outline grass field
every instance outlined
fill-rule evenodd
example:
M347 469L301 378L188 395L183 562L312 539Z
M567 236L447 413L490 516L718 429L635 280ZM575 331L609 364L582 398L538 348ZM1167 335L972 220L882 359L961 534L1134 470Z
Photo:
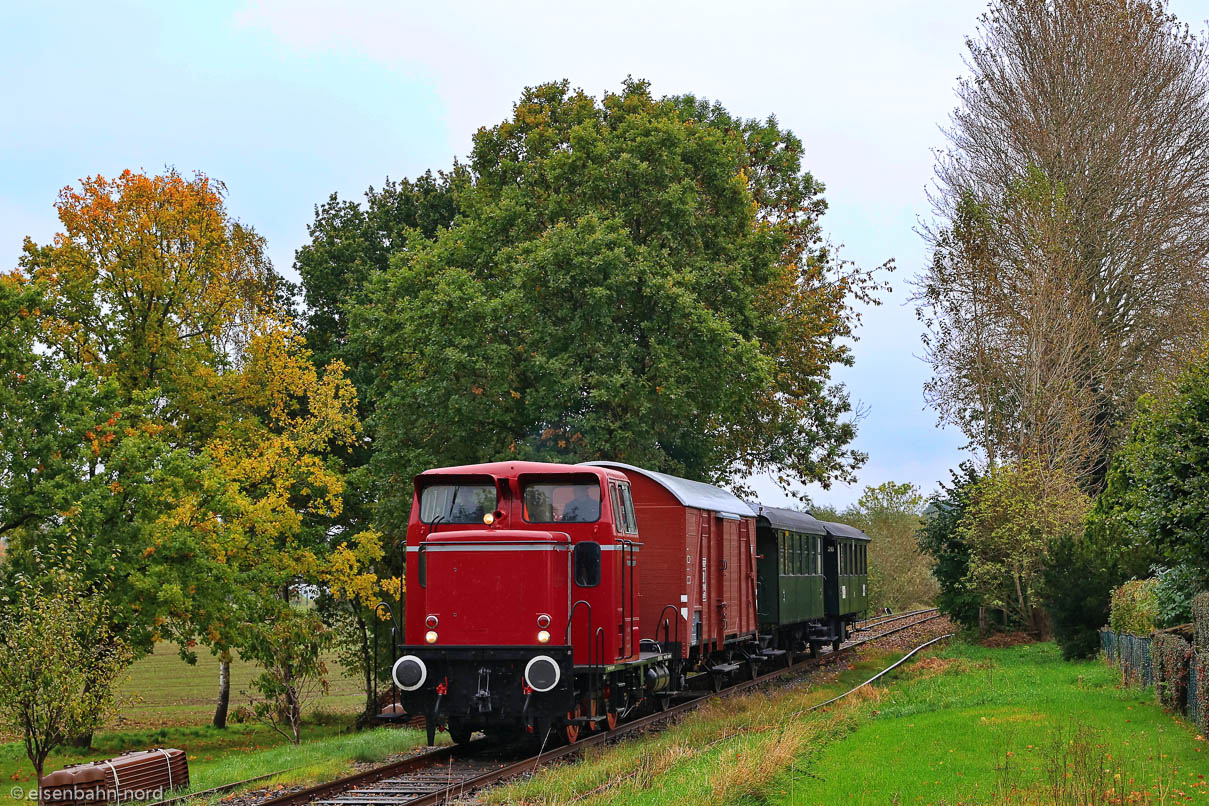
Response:
M232 724L224 731L210 727L217 694L218 662L212 655L200 652L196 666L182 662L174 646L161 644L154 653L134 663L120 691L127 703L117 717L95 736L92 748L82 751L64 748L47 759L47 772L74 763L108 757L129 750L156 747L179 747L188 753L193 780L211 786L289 768L300 768L292 777L307 780L323 774L325 768L341 768L350 758L370 755L380 747L389 754L423 740L413 731L384 730L352 735L347 733L364 700L359 681L345 675L332 658L328 660L330 692L309 703L303 747L293 748L267 726L256 724ZM33 772L20 741L0 742L0 781L28 784L33 781ZM248 690L257 668L237 659L232 663L231 712L249 701L241 692Z
M1116 671L1097 661L1066 663L1050 643L996 650L957 643L887 678L890 682L818 712L802 713L803 709L843 691L896 659L893 655L874 656L803 689L718 701L660 735L594 753L582 764L557 769L489 794L489 802L626 804L695 803L742 804L992 804L1209 803L1209 750L1204 739L1154 705L1152 693L1120 688Z
M154 653L134 663L120 693L129 701L109 728L114 729L138 729L207 724L213 716L217 693L219 663L208 651L199 651L196 665L190 665L181 660L174 644L158 644ZM361 682L345 674L333 658L327 658L330 692L312 702L312 708L335 713L357 713L365 701ZM231 710L249 701L241 692L250 690L251 682L258 672L254 665L236 658L232 663Z

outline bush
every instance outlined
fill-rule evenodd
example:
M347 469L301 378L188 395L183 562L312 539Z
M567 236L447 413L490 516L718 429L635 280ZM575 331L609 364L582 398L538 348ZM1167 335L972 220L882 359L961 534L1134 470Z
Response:
M1095 656L1100 648L1099 630L1109 622L1109 604L1111 591L1124 580L1117 564L1087 540L1071 535L1062 535L1051 546L1043 573L1041 591L1055 639L1067 660Z
M1209 661L1209 592L1203 592L1194 597L1191 607L1195 628L1195 645L1197 651L1205 661ZM1209 700L1202 700L1206 705L1205 710L1209 712Z
M1158 611L1157 625L1160 629L1190 623L1192 619L1191 601L1193 597L1202 587L1200 574L1189 565L1178 565L1170 568L1158 567L1153 569L1157 582L1156 591Z
M979 598L963 583L969 571L970 548L957 533L957 527L969 505L972 493L981 478L971 463L963 462L957 471L951 471L951 484L940 483L938 492L931 496L925 509L924 524L918 535L919 548L933 559L933 574L939 584L940 590L936 601L940 610L965 629L972 630L978 627Z
M1158 609L1156 589L1157 581L1153 579L1133 580L1122 585L1112 593L1109 624L1114 632L1139 636L1147 636L1154 632Z
M1186 703L1188 680L1189 663L1192 653L1192 646L1181 637L1170 634L1159 634L1151 645L1154 661L1155 685L1156 695L1161 705L1173 712L1183 712Z

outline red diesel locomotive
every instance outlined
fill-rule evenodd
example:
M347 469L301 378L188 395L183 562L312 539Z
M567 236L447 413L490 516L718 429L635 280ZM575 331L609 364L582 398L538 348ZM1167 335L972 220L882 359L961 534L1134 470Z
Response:
M730 677L755 675L760 663L786 656L786 650L758 633L756 514L749 505L720 488L613 462L567 465L530 462L501 462L430 470L417 477L407 537L405 636L391 671L406 713L426 716L430 744L438 728L446 728L457 743L468 740L472 732L545 734L552 730L573 742L584 729L610 728L636 707L665 708L673 696L691 686L721 687Z

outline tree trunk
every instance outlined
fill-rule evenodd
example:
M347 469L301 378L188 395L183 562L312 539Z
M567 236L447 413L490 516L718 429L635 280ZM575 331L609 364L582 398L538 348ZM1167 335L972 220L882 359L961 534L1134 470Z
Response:
M226 729L230 695L230 652L223 652L220 656L219 679L219 687L216 708L213 719L214 728Z
M368 633L368 626L360 611L354 607L354 616L360 639L360 648L364 673L364 682L366 702L363 712L356 722L356 728L361 729L371 724L377 714L379 705L375 697L375 683L377 672L375 665L376 660L371 648ZM378 628L376 622L372 628Z

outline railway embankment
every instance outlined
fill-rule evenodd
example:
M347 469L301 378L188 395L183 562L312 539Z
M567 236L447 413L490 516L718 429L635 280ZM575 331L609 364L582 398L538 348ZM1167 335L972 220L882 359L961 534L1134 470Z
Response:
M1118 672L1100 661L1065 662L1051 643L991 648L955 642L928 650L874 685L823 710L810 712L809 707L850 688L890 663L937 625L922 625L918 634L901 634L899 648L870 647L848 663L814 672L808 685L790 686L711 704L663 733L596 752L580 763L543 771L528 780L483 794L487 803L740 803L817 804L947 803L1077 804L1209 802L1209 744L1186 723L1159 708L1149 693L1122 686Z

